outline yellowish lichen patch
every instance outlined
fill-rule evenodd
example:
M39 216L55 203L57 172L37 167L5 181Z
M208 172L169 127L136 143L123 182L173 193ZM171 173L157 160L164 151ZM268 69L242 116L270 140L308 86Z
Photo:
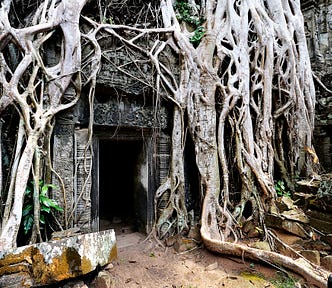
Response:
M255 282L265 282L266 280L262 277L256 274L255 274L248 272L242 272L240 275L244 278L250 281Z
M0 259L0 267L6 266L9 265L16 264L20 263L24 261L28 258L30 258L31 252L31 247L26 248L26 249L19 253L13 253L7 254L4 258Z
M8 254L1 259L0 262L0 276L8 274L11 274L20 272L29 271L29 264L31 264L31 252L32 248L28 246L28 248L24 250L20 253L16 253Z
M82 259L81 267L82 269L83 274L85 274L91 272L93 270L91 262L88 258L84 256Z
M51 263L47 264L45 262L42 254L40 254L39 250L35 251L33 258L34 262L33 269L33 277L36 283L41 284L45 284L70 278L75 277L82 275L82 271L81 262L80 256L75 249L71 248L67 248L61 255L53 258Z
M114 244L110 252L110 253L108 261L110 262L116 259L117 259L117 246L118 245Z
M90 245L94 245L95 241L90 240L89 233L85 242L75 238L56 243L43 243L18 249L16 252L8 253L0 260L0 276L12 274L15 275L26 273L26 279L30 279L29 281L35 285L45 285L86 274L96 269L96 265L103 265L108 258L109 262L117 258L117 246L105 239L110 246L104 246L102 250L89 249ZM87 255L81 255L79 251L86 244ZM96 260L101 256L101 264ZM101 255L94 255L97 252L101 252ZM102 245L102 241L96 243ZM21 287L25 287L24 282Z

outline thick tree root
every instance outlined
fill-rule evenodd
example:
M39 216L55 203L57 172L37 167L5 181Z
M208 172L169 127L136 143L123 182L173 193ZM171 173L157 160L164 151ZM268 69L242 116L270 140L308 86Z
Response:
M204 244L207 249L214 252L226 255L231 255L264 262L285 268L302 276L307 281L311 284L321 288L326 287L327 280L329 272L325 270L318 266L314 265L307 261L302 258L297 259L293 259L287 256L274 252L267 251L249 247L243 244L234 243L213 239L210 237L206 227L202 226L201 231L201 236Z

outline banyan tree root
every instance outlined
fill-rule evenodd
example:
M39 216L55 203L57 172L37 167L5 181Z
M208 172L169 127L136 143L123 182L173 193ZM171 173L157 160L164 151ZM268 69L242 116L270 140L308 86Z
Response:
M325 288L327 281L330 272L318 266L311 263L303 258L293 259L289 257L276 252L272 252L249 247L244 244L234 243L216 240L209 237L208 231L206 231L206 227L202 226L201 230L201 234L203 242L207 249L211 251L225 255L230 255L260 261L287 269L292 271L300 275L309 282L309 283L321 288Z

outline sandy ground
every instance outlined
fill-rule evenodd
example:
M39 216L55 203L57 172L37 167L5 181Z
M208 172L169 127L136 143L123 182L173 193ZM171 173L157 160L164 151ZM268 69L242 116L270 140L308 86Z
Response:
M107 270L111 275L114 288L134 287L151 288L215 288L226 287L247 288L256 287L261 288L286 287L307 287L305 286L276 286L268 280L278 278L278 273L276 269L257 263L248 262L242 259L222 256L213 254L202 247L180 253L176 253L172 247L167 248L158 244L154 239L144 239L144 236L138 233L124 235L118 234L117 238L118 248L118 259L112 263L111 267Z

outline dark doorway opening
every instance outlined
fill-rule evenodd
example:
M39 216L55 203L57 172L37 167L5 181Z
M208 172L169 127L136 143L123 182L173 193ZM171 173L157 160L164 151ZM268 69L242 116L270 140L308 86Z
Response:
M140 191L138 191L138 178L142 155L143 147L143 140L99 140L99 230L103 230L112 228L117 232L132 232L138 229L137 216L137 198ZM129 231L124 231L126 229Z

